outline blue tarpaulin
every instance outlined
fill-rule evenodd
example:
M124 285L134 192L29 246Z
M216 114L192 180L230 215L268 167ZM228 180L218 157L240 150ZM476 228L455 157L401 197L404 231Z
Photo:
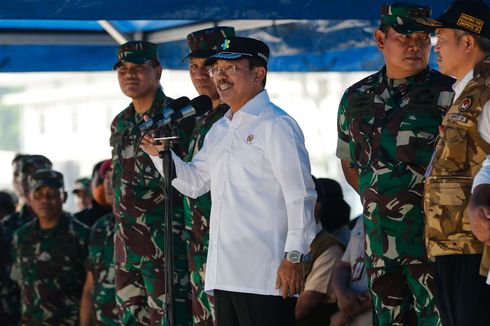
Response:
M131 39L150 39L156 33L169 33L182 31L180 35L169 40L158 41L161 61L166 68L183 69L187 64L181 60L188 52L185 41L186 33L194 26L199 30L204 22L210 25L222 24L231 25L244 23L228 19L265 20L269 22L255 28L251 26L238 31L238 35L256 37L266 42L271 48L270 71L356 71L377 70L382 64L382 57L375 47L373 33L378 24L379 8L386 1L292 0L230 1L190 0L186 1L152 0L123 0L113 1L91 0L18 0L14 1L0 0L0 72L44 71L89 71L110 70L114 62L117 42L108 36L97 20L109 21L116 29ZM433 7L433 16L437 17L453 1L439 0L425 2ZM285 18L294 21L284 22Z

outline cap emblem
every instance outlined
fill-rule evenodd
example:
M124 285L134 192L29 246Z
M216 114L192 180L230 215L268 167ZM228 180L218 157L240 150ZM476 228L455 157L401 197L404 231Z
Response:
M229 39L225 39L221 45L222 50L225 50L229 48L230 46L230 41Z

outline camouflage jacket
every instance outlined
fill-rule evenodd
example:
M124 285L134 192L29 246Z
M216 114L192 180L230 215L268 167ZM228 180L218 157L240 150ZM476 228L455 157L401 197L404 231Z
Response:
M163 259L164 255L164 194L161 188L163 178L156 169L148 155L136 146L141 134L137 127L143 120L142 116L135 111L134 107L131 103L130 106L117 115L113 121L111 127L110 145L112 146L113 176L115 219L115 251L116 263L130 267L137 266L149 261ZM184 219L182 206L183 196L174 190L172 199L174 228L174 254L186 261L185 246L183 242ZM150 116L154 116L162 111L171 101L159 88L150 109L145 113ZM186 132L187 128L179 128L180 146L174 148L174 152L186 155L182 148L187 148L190 132Z
M80 300L85 277L84 263L87 257L87 247L89 235L89 229L69 215L63 214L57 226L47 230L41 229L37 219L26 224L15 232L12 251L14 264L12 270L12 278L19 283L21 290L21 325L78 325Z
M13 232L25 224L31 221L35 218L35 215L27 204L24 204L19 212L17 212L5 217L2 221L2 224L8 229Z
M426 218L426 228L425 233L428 255L433 256L456 254L471 254L482 253L483 245L472 233L466 208L470 198L473 179L480 168L487 154L490 154L490 144L483 140L478 130L478 119L482 111L483 106L490 100L490 89L488 85L490 78L490 57L475 66L473 79L466 86L460 96L456 99L444 118L431 167L425 186L424 203Z
M359 183L358 188L364 208L363 212L366 232L366 251L368 258L368 267L385 267L388 263L403 264L422 263L428 261L423 238L424 223L422 205L424 173L431 157L441 121L452 100L453 94L451 87L454 80L429 68L409 78L392 80L388 79L383 69L352 86L345 92L340 104L338 118L339 143L337 151L339 158L350 161L351 166L359 170Z
M113 214L109 213L100 218L93 226L90 236L88 252L87 270L91 272L94 280L93 291L93 300L96 325L119 325L118 311L116 306L115 283L114 241L114 231L115 223Z
M20 301L18 285L10 279L10 272L12 263L10 255L11 251L12 233L0 224L0 304L0 324L6 326L18 325L20 311L19 306Z

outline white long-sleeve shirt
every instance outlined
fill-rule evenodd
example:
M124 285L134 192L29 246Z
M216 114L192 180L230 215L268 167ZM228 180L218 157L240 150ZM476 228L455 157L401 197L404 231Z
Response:
M173 155L177 177L171 184L182 193L190 197L195 198L211 190L212 203L210 222L210 237L205 279L205 291L217 289L237 292L267 295L281 295L275 287L277 270L286 252L295 250L305 254L315 236L314 207L317 197L312 179L309 159L301 129L289 115L272 103L265 89L233 114L231 110L221 119L215 123L207 134L202 148L190 163L183 162L177 155ZM161 160L154 157L155 166L161 170Z

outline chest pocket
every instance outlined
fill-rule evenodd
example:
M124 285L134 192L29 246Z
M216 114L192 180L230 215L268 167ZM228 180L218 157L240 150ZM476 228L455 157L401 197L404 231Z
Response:
M374 93L364 94L349 99L349 106L347 110L347 118L349 122L349 130L352 140L350 143L350 150L351 156L356 163L361 165L370 163L371 158L372 148L370 139L371 139L373 133L374 113L374 101L375 95Z
M441 93L433 90L425 89L419 89L413 91L410 96L408 105L403 108L403 113L398 130L396 141L396 159L401 162L420 165L423 169L427 166L433 153L438 133L438 127L441 123L444 114L438 105L439 97Z
M468 132L466 128L453 124L448 124L441 134L442 141L437 145L442 147L437 149L437 156L434 162L434 168L456 172L468 169L469 167L469 163L467 155L468 137Z
M235 133L235 140L230 153L230 169L228 170L231 178L236 178L241 182L254 184L255 180L263 178L264 173L264 154L259 142L259 138L262 136L255 132Z
M397 161L412 164L416 164L425 168L428 164L435 147L438 131L438 127L442 118L441 115L426 113L411 112L407 114L404 114L396 137L396 157Z

